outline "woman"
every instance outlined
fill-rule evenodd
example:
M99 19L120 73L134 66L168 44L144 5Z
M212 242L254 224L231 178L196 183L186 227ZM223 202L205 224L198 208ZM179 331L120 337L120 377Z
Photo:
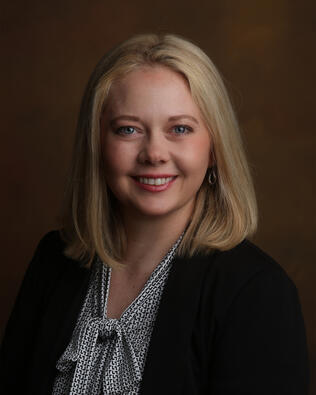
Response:
M78 125L72 169L65 204L62 229L47 234L41 241L29 267L7 327L2 349L2 382L7 393L40 394L276 394L307 394L308 375L305 331L296 288L281 267L247 239L256 229L257 217L255 196L235 117L223 83L214 65L200 48L179 36L146 34L132 37L115 48L100 61L92 75L83 99Z

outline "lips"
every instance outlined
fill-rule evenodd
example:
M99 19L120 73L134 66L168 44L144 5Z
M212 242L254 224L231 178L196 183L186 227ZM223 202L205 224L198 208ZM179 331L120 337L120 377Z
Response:
M177 176L168 174L155 175L149 174L146 174L142 175L134 176L133 178L138 186L139 186L143 189L153 192L158 192L163 191L169 188L175 180Z
M159 177L155 178L151 177L137 177L138 182L148 185L154 185L158 186L159 185L163 185L171 181L174 177L170 176L171 177Z

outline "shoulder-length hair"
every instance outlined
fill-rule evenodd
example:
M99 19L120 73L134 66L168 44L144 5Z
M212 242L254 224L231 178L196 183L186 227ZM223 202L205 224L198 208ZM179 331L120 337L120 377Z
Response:
M100 141L100 119L112 83L135 69L145 66L164 66L184 76L189 86L193 100L198 106L211 135L217 180L215 184L211 186L205 178L197 194L194 213L176 254L190 256L198 252L209 252L216 249L223 250L232 248L255 231L257 224L257 205L253 186L241 139L238 125L226 89L218 71L210 59L197 45L175 34L140 34L133 36L114 48L101 59L91 76L86 89L81 106L77 128L71 170L65 196L62 220L61 234L66 244L65 254L71 258L83 261L89 265L96 256L112 267L119 265L126 246L126 236L115 198L105 183Z

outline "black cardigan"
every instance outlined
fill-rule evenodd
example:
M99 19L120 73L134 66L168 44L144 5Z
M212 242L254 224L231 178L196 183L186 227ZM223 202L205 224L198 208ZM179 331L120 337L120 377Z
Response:
M246 239L233 249L204 256L196 255L191 258L176 258L171 269L163 294L151 340L144 370L140 393L148 395L177 394L186 395L204 394L217 395L306 395L309 376L305 329L296 288L280 265ZM29 266L7 326L1 350L0 382L2 394L24 394L41 395L50 394L56 372L55 363L68 344L87 290L89 271L77 262L65 257L62 253L64 246L58 232L54 231L47 234L41 241Z

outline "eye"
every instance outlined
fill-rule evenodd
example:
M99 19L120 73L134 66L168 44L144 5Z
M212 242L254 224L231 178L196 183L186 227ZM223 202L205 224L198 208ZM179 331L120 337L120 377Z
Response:
M186 125L177 125L173 127L174 132L179 135L183 134L187 134L193 131L194 130L190 127Z
M134 127L130 126L123 126L119 128L115 131L116 134L125 135L130 135L134 134L135 130L136 131Z

